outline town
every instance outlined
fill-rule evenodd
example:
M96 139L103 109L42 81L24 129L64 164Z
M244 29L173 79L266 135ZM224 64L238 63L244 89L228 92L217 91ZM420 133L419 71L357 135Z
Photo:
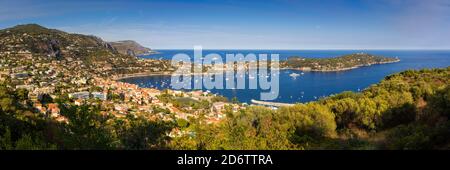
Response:
M134 56L119 53L109 44L96 37L77 35L47 29L37 25L24 25L7 30L2 30L0 42L0 81L6 82L15 89L22 92L27 102L23 105L33 109L37 113L63 123L68 123L67 118L60 114L59 104L78 105L100 105L102 115L123 118L128 115L146 117L150 120L158 120L176 122L180 119L187 121L200 118L208 124L217 123L225 117L224 111L228 106L233 112L244 106L240 104L227 102L223 97L204 91L192 91L160 90L149 88L141 88L135 85L118 81L120 78L136 74L169 73L175 70L167 60L140 59ZM177 136L189 133L175 129L169 136ZM51 44L45 43L50 39ZM58 36L56 40L54 36Z

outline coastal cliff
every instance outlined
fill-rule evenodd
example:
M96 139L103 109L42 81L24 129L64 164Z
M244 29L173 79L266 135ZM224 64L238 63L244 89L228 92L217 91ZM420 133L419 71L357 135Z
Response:
M145 47L134 41L130 40L123 40L125 41L110 42L111 45L120 53L125 55L136 56L150 54L155 52L150 49L150 48Z

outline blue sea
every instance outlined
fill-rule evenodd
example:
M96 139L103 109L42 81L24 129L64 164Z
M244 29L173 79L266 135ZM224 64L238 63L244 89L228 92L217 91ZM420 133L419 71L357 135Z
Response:
M346 91L353 91L358 92L368 87L372 84L378 83L386 76L398 72L410 69L437 68L444 68L450 66L450 50L203 50L203 56L212 53L217 53L224 57L228 53L234 54L241 53L245 55L249 53L260 54L280 54L280 61L292 56L297 56L319 58L334 57L349 54L362 52L376 55L380 55L390 57L397 57L402 61L395 63L369 66L341 72L305 72L294 70L280 70L280 88L278 98L272 101L276 102L293 103L314 101L320 98ZM122 81L139 85L141 87L149 87L161 89L171 88L170 84L171 76L149 76L143 77L128 78ZM237 97L239 101L249 103L252 99L259 100L262 89L245 90L227 89L212 89L210 92L230 98ZM175 54L184 53L193 56L193 50L156 50L160 53L147 56L140 56L144 58L162 59L171 59ZM295 78L288 76L292 73L302 74Z

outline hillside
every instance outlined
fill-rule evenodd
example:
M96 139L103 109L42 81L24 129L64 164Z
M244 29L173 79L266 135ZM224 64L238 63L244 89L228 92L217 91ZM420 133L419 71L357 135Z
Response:
M354 54L346 55L337 57L329 58L315 58L293 57L288 58L286 61L280 63L281 67L294 69L298 69L306 71L342 71L356 68L364 66L369 66L375 64L383 64L401 61L399 59L373 55L364 53L356 53Z
M369 87L361 92L344 92L309 103L301 103L276 109L261 106L231 105L225 104L226 100L218 96L192 92L187 93L168 90L143 89L138 86L111 80L114 76L137 72L156 72L170 70L168 64L161 60L146 60L122 54L98 37L67 33L32 24L18 26L0 31L0 150L7 149L201 149L243 149L422 149L450 149L450 67L437 69L410 70L388 76L380 82ZM297 63L294 68L311 65L316 70L330 70L399 61L395 59L362 54L356 54L330 59L314 59L290 58ZM198 115L189 118L185 115Z
M259 106L250 106L235 113L231 108L225 110L227 117L222 123L209 125L199 122L180 123L152 121L144 117L136 117L128 116L123 119L103 116L98 105L84 105L80 106L62 105L60 114L67 116L69 123L63 124L51 121L34 113L23 104L27 100L22 91L8 88L7 84L0 85L0 119L2 123L0 127L0 149L204 149L321 149L449 149L450 145L450 99L449 77L450 73L450 67L442 69L411 71L406 71L386 77L383 81L372 86L360 93L344 92L322 100L273 110ZM193 135L189 135L169 138L165 135L174 127L193 130Z
M153 52L152 51L150 48L144 47L138 43L134 41L130 40L123 40L125 41L110 42L111 45L120 53L125 55L136 56L148 54Z
M19 66L24 66L20 61L27 60L35 65L47 63L58 62L60 66L69 69L78 73L88 72L94 76L106 76L135 73L157 71L162 71L169 68L168 62L164 61L142 60L133 56L121 54L109 43L104 41L98 37L88 35L74 34L69 33L53 29L49 29L36 24L28 24L26 25L19 25L8 29L0 30L0 56L6 60L11 60L11 64ZM9 61L4 61L6 65Z
M373 85L360 93L350 92L345 92L313 102L300 104L290 107L282 107L277 110L272 110L268 108L259 106L251 106L238 112L227 111L227 120L217 125L206 126L201 124L191 124L189 128L194 130L199 135L194 138L188 136L175 139L172 143L172 147L179 149L205 149L218 150L225 149L252 150L317 149L342 149L346 150L387 149L413 150L424 149L450 149L450 87L450 67L440 69L410 70L388 76L381 82Z
M119 56L116 50L109 44L97 37L78 34L71 34L61 31L53 29L48 29L36 24L30 24L26 25L20 25L0 31L0 51L14 54L23 53L29 53L37 55L45 55L59 59L63 59L65 57L73 57L85 60L98 60L102 58L98 57L92 57L92 54L97 53L104 53L104 55L108 55L115 57L121 58L124 56Z

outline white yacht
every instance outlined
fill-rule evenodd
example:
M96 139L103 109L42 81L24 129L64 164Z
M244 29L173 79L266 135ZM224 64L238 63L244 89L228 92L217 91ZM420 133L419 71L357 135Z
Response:
M288 75L294 78L298 77L299 76L301 75L296 73L292 73Z

